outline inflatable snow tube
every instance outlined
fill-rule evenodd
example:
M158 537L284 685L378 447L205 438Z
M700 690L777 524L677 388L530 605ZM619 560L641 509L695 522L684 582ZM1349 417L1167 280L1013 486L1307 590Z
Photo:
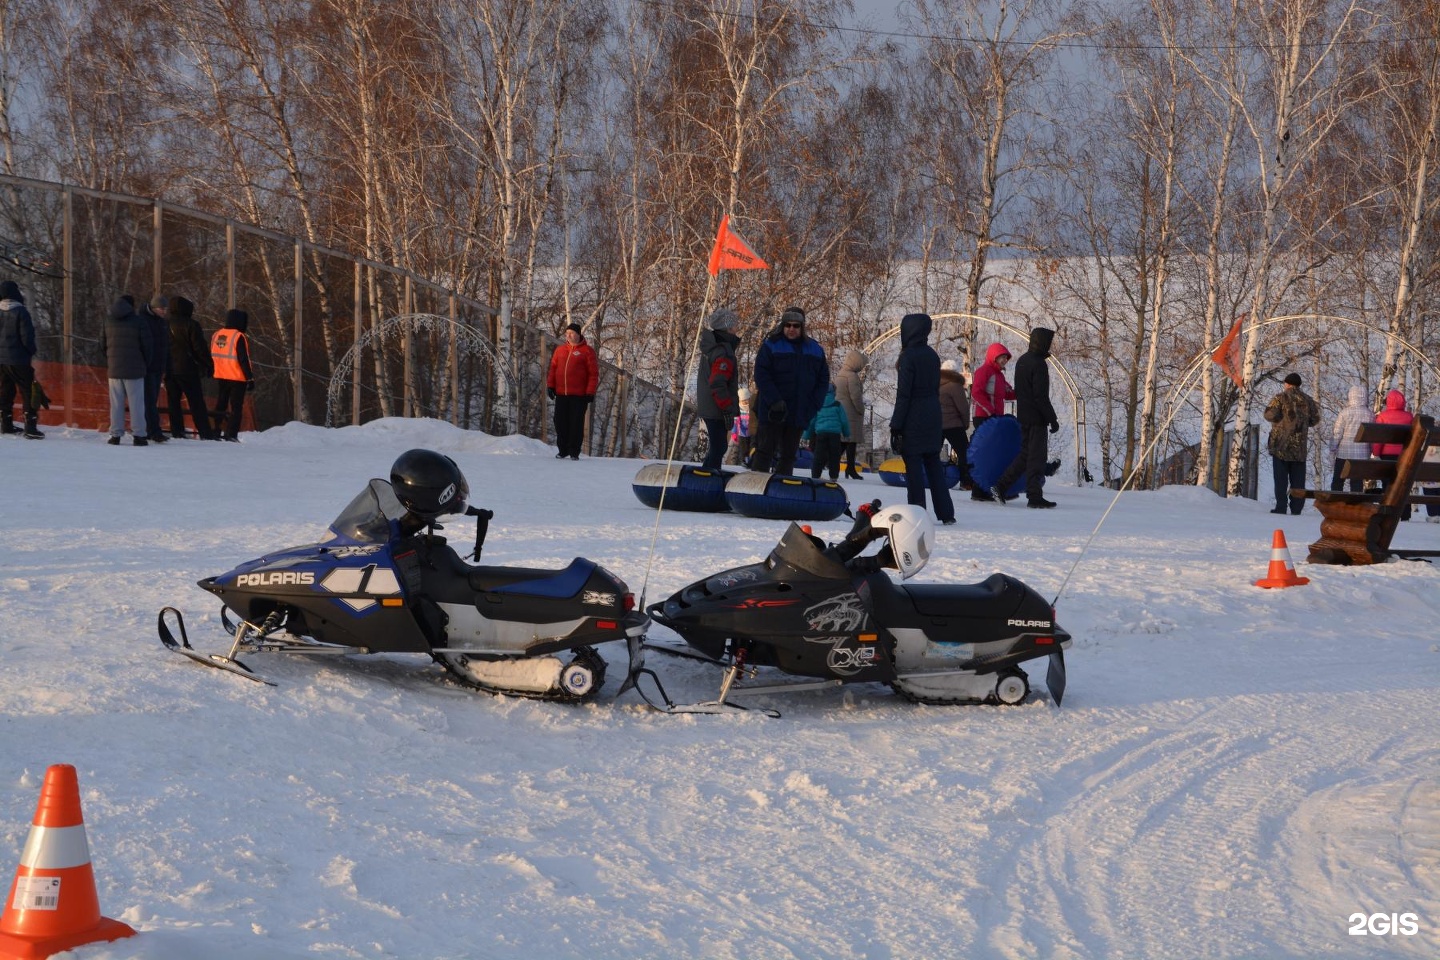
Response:
M848 505L846 493L838 482L802 477L780 476L757 472L736 474L725 486L725 498L731 510L745 516L766 519L804 521L833 520L842 514Z
M632 481L632 488L637 498L648 507L662 507L661 496L663 491L663 508L681 511L710 512L727 512L730 508L725 495L726 483L738 474L722 470L710 471L693 464L669 464L661 463L643 466Z
M899 457L892 457L882 462L877 469L881 479L886 485L901 487L906 485L905 469L903 459Z
M904 461L899 457L893 457L883 462L880 466L878 472L885 483L892 486L905 487L907 483ZM946 462L944 466L946 483L947 487L954 489L960 482L961 474L958 465Z
M1009 415L989 418L976 429L969 442L967 459L973 484L977 490L987 491L994 485L1021 450L1021 428L1016 417ZM1007 497L1017 497L1025 488L1025 478L1023 474L1004 492Z

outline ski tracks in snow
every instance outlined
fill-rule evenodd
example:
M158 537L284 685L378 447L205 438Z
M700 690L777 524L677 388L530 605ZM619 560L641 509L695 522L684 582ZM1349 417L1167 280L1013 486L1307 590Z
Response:
M1007 862L992 863L994 887L1005 892L1003 913L990 928L989 941L999 957L1115 958L1435 956L1440 899L1440 785L1415 771L1412 739L1391 737L1397 716L1436 716L1440 695L1421 689L1373 705L1374 723L1356 728L1354 716L1367 707L1350 703L1334 711L1299 698L1249 696L1218 701L1174 703L1167 717L1136 715L1128 730L1113 713L1104 722L1116 735L1093 731L1075 742L1094 751L1059 759L1059 775L1043 789L1069 796L1046 796L1045 808L1055 811L1031 836L1022 837ZM1351 913L1416 913L1422 919L1418 936L1358 937L1347 933ZM1286 724L1276 724L1277 712L1288 713Z

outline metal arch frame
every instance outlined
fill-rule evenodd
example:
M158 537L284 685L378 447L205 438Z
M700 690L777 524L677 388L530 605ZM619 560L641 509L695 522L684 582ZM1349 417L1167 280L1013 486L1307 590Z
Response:
M1082 485L1087 471L1088 449L1084 399L1076 380L1060 360L1052 356L1050 360L1071 398L1072 413L1075 424L1075 477L1077 486ZM986 316L961 312L931 313L932 320L959 319L971 319L988 323L1012 333L1028 344L1029 332L1004 321ZM872 352L900 334L900 328L898 324L868 342L864 349L868 358Z
M364 333L337 362L328 387L325 426L335 427L335 411L343 404L345 389L352 379L356 360L365 348L375 342L382 342L400 332L407 336L417 333L446 333L450 335L453 353L451 370L452 382L452 424L458 413L458 380L456 364L461 345L484 356L505 385L510 396L516 396L516 385L498 353L481 332L452 318L429 313L399 315L387 319Z

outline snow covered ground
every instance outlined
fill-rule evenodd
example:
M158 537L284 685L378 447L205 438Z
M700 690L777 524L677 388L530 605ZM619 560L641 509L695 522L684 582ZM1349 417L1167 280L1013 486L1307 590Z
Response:
M1075 641L1064 708L1043 696L1043 667L1030 670L1038 696L1019 708L915 706L874 685L765 700L784 715L662 716L618 688L624 649L603 649L614 666L599 703L578 707L477 694L454 686L423 658L249 659L279 686L265 687L168 655L155 637L156 611L179 605L197 647L225 648L217 602L194 583L278 546L314 541L355 492L411 446L444 450L466 470L474 504L494 509L485 562L557 567L582 554L606 564L652 602L707 572L762 557L783 525L725 515L666 513L649 566L654 516L629 490L640 461L559 461L538 441L461 432L439 422L390 420L333 431L293 424L227 444L186 441L142 449L108 447L100 434L52 429L43 443L0 437L0 867L9 886L48 764L76 765L103 911L140 929L140 937L74 951L83 960L306 957L483 958L1185 958L1436 957L1440 932L1440 569L1420 561L1347 569L1304 564L1319 516L1273 517L1262 504L1185 488L1125 494L1085 551L1113 492L1055 484L1053 512L958 501L959 517L919 581L973 582L1001 569L1053 596L1079 559L1056 609ZM719 672L703 664L651 656L675 699L713 698ZM1277 521L1308 587L1262 591ZM1414 914L1415 934L1356 934L1354 914ZM1405 523L1395 544L1440 549L1440 524ZM847 485L853 501L904 496L872 479ZM836 540L848 526L842 519L815 532Z

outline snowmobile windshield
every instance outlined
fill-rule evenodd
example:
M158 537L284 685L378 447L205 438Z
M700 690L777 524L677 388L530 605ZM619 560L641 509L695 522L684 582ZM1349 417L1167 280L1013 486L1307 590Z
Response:
M406 510L395 495L389 482L381 479L372 479L367 486L343 509L330 526L332 539L341 539L362 543L384 543L390 541L392 534L391 521L398 520L406 514Z
M849 571L835 558L827 554L811 535L807 534L796 524L792 522L779 542L769 555L769 565L780 572L785 568L821 579L849 579Z

